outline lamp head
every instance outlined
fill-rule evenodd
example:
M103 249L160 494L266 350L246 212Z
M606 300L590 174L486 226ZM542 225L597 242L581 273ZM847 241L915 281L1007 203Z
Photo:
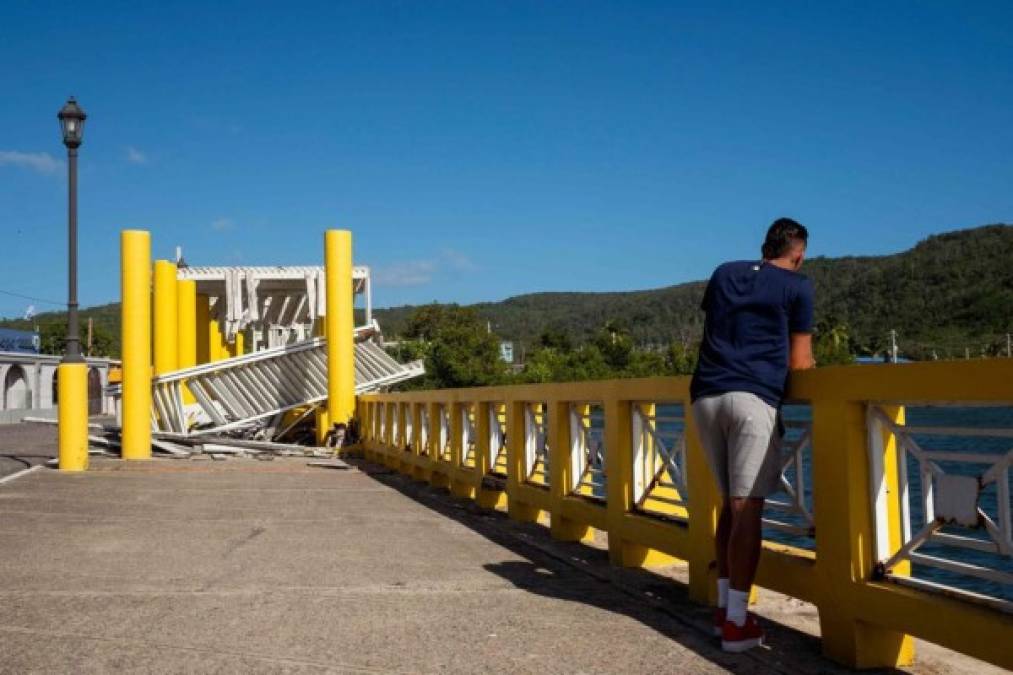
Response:
M83 139L83 127L87 116L83 110L77 103L74 97L70 97L67 102L61 109L58 114L58 120L59 120L64 144L70 149L79 147Z

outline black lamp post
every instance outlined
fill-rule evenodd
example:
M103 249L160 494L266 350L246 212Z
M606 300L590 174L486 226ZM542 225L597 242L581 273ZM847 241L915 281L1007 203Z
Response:
M60 123L63 141L68 150L69 192L68 202L69 282L68 315L68 330L66 350L62 363L79 363L84 362L81 352L79 335L77 291L77 162L78 150L83 138L83 127L87 116L72 96L59 112L58 117Z

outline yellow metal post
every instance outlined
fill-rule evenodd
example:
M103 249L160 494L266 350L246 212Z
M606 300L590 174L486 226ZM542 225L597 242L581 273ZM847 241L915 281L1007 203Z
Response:
M716 605L717 595L716 584L717 574L716 551L716 530L721 498L720 494L699 441L699 434L687 396L685 400L686 474L695 478L688 482L687 491L691 506L688 530L690 544L689 569L689 596L697 602Z
M209 362L216 362L230 357L230 348L221 329L221 323L218 319L217 314L221 313L221 306L224 302L224 298L218 298L213 309L210 306L210 297L209 300L209 309L207 329L208 341L208 356Z
M211 317L210 312L210 298L205 294L196 294L195 322L196 338L196 364L202 364L207 363L212 360L210 349L211 343L210 339L211 335L210 330Z
M234 358L239 356L243 356L246 352L245 347L245 335L242 331L238 331L235 335L232 343L223 343L223 358Z
M151 284L150 235L147 231L128 231L121 232L121 326L122 360L122 457L127 460L151 458Z
M177 368L182 369L197 365L197 314L196 281L192 280L178 280L177 285ZM196 399L185 385L182 389L184 403L194 403Z
M508 399L506 404L507 470L507 481L506 485L508 514L511 519L521 522L537 522L540 509L533 505L525 502L520 497L521 487L525 482L526 477L525 454L525 402Z
M549 490L552 502L552 509L550 523L550 533L553 538L564 541L584 541L593 540L593 532L587 524L575 521L562 515L562 502L569 492L569 487L573 482L571 462L567 459L570 441L569 403L562 401L555 401L548 404L546 415L548 442L550 449L555 452L556 461L549 461Z
M315 413L316 433L316 442L318 446L323 444L330 427L328 406L326 404L317 408ZM326 320L318 319L315 326L315 331L318 337L326 337ZM371 437L373 431L372 427L368 427Z
M813 400L813 445L820 453L813 462L813 481L821 488L814 491L814 507L819 545L816 567L819 587L818 605L824 653L833 659L856 668L891 667L909 664L913 658L913 644L910 637L901 632L872 624L860 619L869 609L858 606L858 587L872 574L874 530L871 511L868 442L864 404L857 402ZM892 494L896 494L896 470L893 471L893 484L886 487Z
M177 330L178 315L176 265L168 261L158 259L154 266L154 369L156 375L176 370L178 365Z
M621 399L615 402L614 423L619 433L615 440L607 440L608 456L612 457L611 444L617 444L618 452L608 471L610 521L609 532L609 541L616 540L609 550L612 558L624 566L637 567L667 566L679 562L679 558L638 541L638 528L625 515L638 512L639 506L636 496L637 472L638 468L645 474L642 478L644 486L650 485L662 462L656 453L653 436L642 432L643 438L635 438L633 434L637 414L653 419L656 411L656 404L633 401L628 402ZM658 500L653 506L653 510L686 517L686 510ZM671 498L682 499L677 489L655 486L654 493L661 492ZM641 444L644 456L635 461L636 444ZM641 420L641 430L651 422L647 420ZM612 530L618 526L617 535L613 537ZM606 413L612 408L611 404L606 404ZM617 479L613 485L613 475Z
M58 440L59 470L64 471L85 471L88 466L88 390L87 381L88 367L86 363L61 363L58 367Z
M328 375L328 410L330 423L348 423L354 414L355 404L354 339L352 267L352 236L349 230L330 230L325 233L326 310Z

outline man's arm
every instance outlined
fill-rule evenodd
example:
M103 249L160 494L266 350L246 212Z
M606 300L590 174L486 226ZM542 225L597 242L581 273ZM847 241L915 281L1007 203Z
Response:
M792 370L801 370L811 368L815 366L815 362L812 351L812 333L794 332L790 334L789 367Z

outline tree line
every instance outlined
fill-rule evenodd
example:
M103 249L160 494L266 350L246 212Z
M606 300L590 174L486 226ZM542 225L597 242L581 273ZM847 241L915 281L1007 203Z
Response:
M699 344L671 339L664 347L648 349L634 345L628 325L615 320L605 322L588 341L578 343L567 331L547 329L539 335L516 368L500 358L500 337L492 331L475 308L434 304L416 308L407 319L403 338L388 347L388 352L402 363L421 359L425 363L426 375L398 386L404 390L469 387L508 384L560 382L691 374L696 366ZM815 352L818 362L824 365L854 363L846 327L840 324L826 324L818 327L815 340Z

